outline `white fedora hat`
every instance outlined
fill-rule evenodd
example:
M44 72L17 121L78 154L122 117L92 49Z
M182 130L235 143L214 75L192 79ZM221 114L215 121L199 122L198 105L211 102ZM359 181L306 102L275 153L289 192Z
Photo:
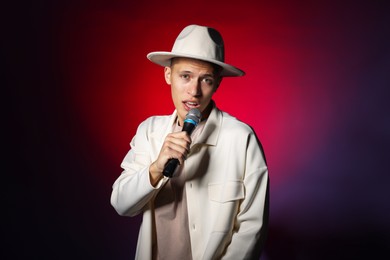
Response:
M209 62L218 65L222 68L221 76L241 76L245 75L245 72L231 65L224 63L224 46L221 34L216 30L210 27L195 25L189 25L183 29L176 39L171 52L160 51L148 53L147 58L151 61L162 66L170 66L172 58L179 57L191 58Z

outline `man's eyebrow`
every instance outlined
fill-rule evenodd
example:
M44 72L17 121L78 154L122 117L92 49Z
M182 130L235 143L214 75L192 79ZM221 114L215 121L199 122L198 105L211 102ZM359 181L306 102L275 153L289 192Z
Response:
M192 74L193 72L189 70L182 70L178 72L183 73Z
M201 75L201 77L213 77L215 76L214 73L208 73ZM194 73L190 70L188 70L184 69L184 70L179 71L179 73L192 74Z

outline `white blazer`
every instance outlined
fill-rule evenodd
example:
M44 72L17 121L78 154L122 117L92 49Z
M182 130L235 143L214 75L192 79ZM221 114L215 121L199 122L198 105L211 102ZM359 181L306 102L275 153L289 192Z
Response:
M184 164L185 170L188 177L186 184L188 216L192 255L193 259L258 259L262 249L267 230L268 208L268 171L261 145L252 129L245 124L214 106L202 132L196 142L192 144L190 152ZM143 213L143 220L139 231L136 258L142 260L152 259L153 217L153 204L154 198L164 184L170 178L164 177L155 188L150 184L149 175L149 166L157 157L166 136L171 130L177 115L176 111L170 116L157 116L151 117L141 123L135 136L130 143L131 149L125 157L121 165L124 170L114 183L111 198L111 204L120 215L131 216Z

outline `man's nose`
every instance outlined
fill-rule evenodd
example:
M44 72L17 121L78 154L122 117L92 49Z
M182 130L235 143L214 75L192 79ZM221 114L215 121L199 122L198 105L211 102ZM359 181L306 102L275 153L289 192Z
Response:
M187 90L188 94L190 94L192 96L199 96L201 93L201 84L200 80L194 80L189 86Z

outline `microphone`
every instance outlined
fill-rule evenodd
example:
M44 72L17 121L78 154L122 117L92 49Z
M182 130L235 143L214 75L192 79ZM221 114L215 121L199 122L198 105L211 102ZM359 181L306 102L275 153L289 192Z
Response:
M198 109L194 108L188 112L185 119L182 131L185 131L190 135L201 120L201 113ZM173 159L169 159L163 170L163 175L170 178L172 177L174 172L176 168L179 164L179 160L175 158L171 158Z

